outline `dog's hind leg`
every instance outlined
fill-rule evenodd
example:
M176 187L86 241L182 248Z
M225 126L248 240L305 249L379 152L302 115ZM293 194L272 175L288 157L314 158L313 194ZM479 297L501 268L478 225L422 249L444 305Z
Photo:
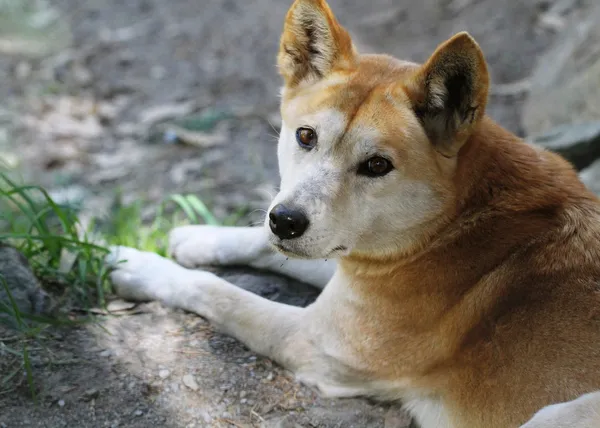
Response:
M225 227L198 225L175 228L171 231L169 239L169 252L180 265L189 268L195 268L208 265L245 265L280 273L305 282L322 289L334 274L336 264L334 260L311 260L289 259L277 252L269 246L265 227Z

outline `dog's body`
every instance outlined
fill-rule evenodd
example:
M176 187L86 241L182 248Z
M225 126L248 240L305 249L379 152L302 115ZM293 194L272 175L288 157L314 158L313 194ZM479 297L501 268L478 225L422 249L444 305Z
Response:
M129 260L111 274L120 295L137 300L155 299L198 313L257 352L269 356L330 396L366 395L401 400L423 428L491 428L524 427L600 428L600 359L600 201L585 188L569 164L554 154L529 146L484 116L489 77L479 46L464 32L444 43L423 66L375 55L358 56L349 36L322 0L296 0L287 17L278 61L285 83L281 101L283 122L278 151L282 180L265 228L217 228L197 225L176 229L171 235L171 252L179 265L153 254L120 248L112 256ZM206 272L184 269L209 264L242 264L280 272L324 288L316 302L305 309L269 302ZM286 260L285 255L315 260Z

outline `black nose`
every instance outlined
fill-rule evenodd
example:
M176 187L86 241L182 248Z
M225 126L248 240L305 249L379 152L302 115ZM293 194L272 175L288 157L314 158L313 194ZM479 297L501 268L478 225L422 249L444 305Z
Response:
M278 204L270 211L269 216L270 222L269 224L272 232L282 239L291 239L300 237L306 230L309 224L309 220L301 211L288 208L282 204Z

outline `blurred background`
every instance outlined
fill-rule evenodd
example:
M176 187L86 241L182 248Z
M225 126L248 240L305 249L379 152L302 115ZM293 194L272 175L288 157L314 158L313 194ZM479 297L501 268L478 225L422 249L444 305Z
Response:
M277 182L275 143L279 124L278 91L281 82L275 66L279 37L290 0L31 0L1 0L0 51L1 95L0 160L37 183L43 184L58 197L85 201L95 212L108 206L111 191L121 188L127 200L142 197L155 201L174 191L198 194L222 217L243 207L249 211L264 206ZM553 130L555 126L580 124L600 117L600 7L595 0L378 0L331 0L331 6L363 52L384 52L415 61L424 61L437 45L456 32L467 29L479 42L489 62L493 81L488 112L496 121L521 136L528 137ZM575 159L581 168L588 166L599 152Z
M279 38L290 0L0 0L0 249L9 242L21 255L0 251L0 278L5 277L4 291L0 286L0 326L7 317L20 334L0 337L0 426L265 426L271 412L289 416L290 409L301 408L314 419L288 426L319 426L400 427L407 421L385 409L350 402L342 408L296 390L288 407L255 408L253 402L271 402L273 396L289 397L291 389L249 379L247 369L233 370L236 363L216 357L195 370L232 370L236 377L225 392L220 384L188 377L178 384L184 391L210 391L222 398L201 408L186 399L178 386L168 386L176 365L190 367L190 363L148 351L146 357L136 360L140 347L157 342L154 331L171 329L172 315L153 315L117 326L126 338L101 348L88 333L70 337L65 349L54 336L45 344L69 361L83 348L86 356L104 354L93 370L65 363L65 372L45 366L44 354L29 355L35 331L19 316L20 312L44 313L47 295L59 300L62 313L73 318L99 305L104 309L111 291L102 262L104 244L124 244L164 253L168 229L180 222L243 225L259 223L278 182L276 143L279 124L278 95L281 82L275 66ZM436 46L458 31L468 30L480 44L489 63L492 81L488 112L497 122L520 136L565 155L581 172L582 180L596 192L600 192L600 62L600 1L590 0L328 0L335 14L350 32L360 51L385 53L419 62L426 60ZM32 403L11 396L14 385L42 393L47 407L38 408L31 422L22 422ZM247 278L263 296L277 294L282 280L256 275ZM166 400L162 405L151 409L173 424L143 418L152 411L138 408L149 396ZM115 352L130 356L130 372L118 372L106 357ZM249 358L250 354L226 341L221 354ZM265 364L252 370L277 380L279 372ZM89 405L98 401L98 420L89 418ZM114 417L106 410L125 403L126 410ZM12 269L25 259L30 263L17 274ZM106 387L113 401L100 401ZM131 347L106 351L117 342ZM70 398L80 403L67 413ZM37 363L44 376L38 377L33 376ZM164 349L177 344L161 342Z

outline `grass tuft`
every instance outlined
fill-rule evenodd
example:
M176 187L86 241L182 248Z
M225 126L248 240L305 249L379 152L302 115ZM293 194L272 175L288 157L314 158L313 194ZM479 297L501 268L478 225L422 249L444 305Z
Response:
M110 245L126 245L166 256L169 230L178 225L201 223L216 225L235 225L246 212L241 210L220 222L198 197L191 195L173 195L166 198L150 216L149 220L144 220L144 204L140 201L124 205L121 197L117 196L108 219L93 219L85 228L78 219L79 208L55 202L44 188L40 186L18 184L6 174L0 172L0 244L8 244L18 249L29 262L34 273L45 289L57 298L57 306L63 309L51 317L20 312L6 280L0 276L0 290L4 290L8 298L7 302L0 301L0 326L11 327L0 332L10 332L8 339L0 336L0 372L9 374L0 378L0 395L12 384L26 384L34 399L36 393L30 343L36 343L48 327L71 325L90 321L91 317L75 317L69 310L75 308L82 309L85 314L94 306L103 306L112 291L108 278L109 271L104 261Z

